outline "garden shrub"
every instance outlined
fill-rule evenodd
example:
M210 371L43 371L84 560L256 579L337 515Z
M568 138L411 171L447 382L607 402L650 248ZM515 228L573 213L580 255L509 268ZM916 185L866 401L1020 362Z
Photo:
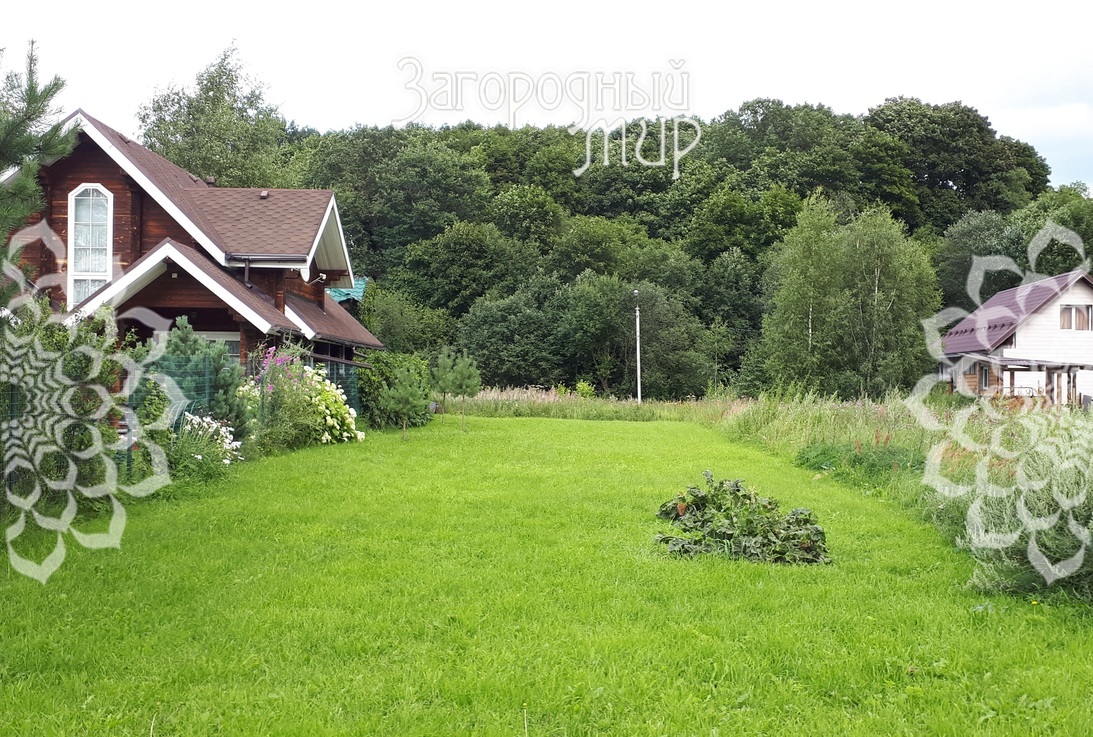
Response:
M691 555L702 553L722 554L732 558L771 563L829 563L825 533L810 509L796 508L784 517L780 515L777 500L762 497L745 487L742 480L715 479L708 469L703 474L706 480L705 489L693 486L660 507L658 516L670 522L682 532L676 535L657 534L656 540L667 545L669 552Z
M577 381L574 391L579 397L586 399L590 399L595 397L595 387L588 381L582 379Z
M323 372L302 363L301 352L297 347L286 345L278 348L270 347L263 353L257 372L239 388L238 395L243 399L247 414L255 418L247 434L253 449L260 453L294 450L311 445L358 441L365 435L356 429L356 412L348 406L343 390L324 376Z
M183 416L179 426L167 448L168 463L174 479L190 479L206 483L225 476L232 463L243 460L240 450L241 442L234 440L232 428L208 415L196 415L186 412Z
M405 420L410 428L427 424L432 419L428 401L429 369L426 361L413 355L386 351L373 351L365 358L370 367L358 370L358 383L361 408L361 420L369 427L375 429L402 427L402 417L383 401L385 387L394 387L399 369L407 370L422 390L422 400L418 410L409 414Z

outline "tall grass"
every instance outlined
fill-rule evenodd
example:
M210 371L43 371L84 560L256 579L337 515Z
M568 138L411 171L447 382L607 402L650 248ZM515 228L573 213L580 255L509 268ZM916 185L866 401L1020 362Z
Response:
M782 455L796 455L802 448L819 443L842 443L875 444L883 437L888 437L888 443L925 453L937 436L922 427L904 403L904 396L893 393L880 400L864 398L852 401L838 401L808 392L783 394L775 393L761 395L757 400L748 402L721 422L722 428L731 439L758 443L771 452Z
M518 388L485 388L475 397L466 401L466 413L487 417L533 417L606 421L616 420L645 422L662 421L697 422L701 424L715 424L747 404L746 400L732 399L721 402L706 400L691 400L675 402L648 401L640 403L612 398L586 398L573 393L559 393L556 388L540 388L536 387Z
M730 439L759 445L771 453L793 457L803 448L816 443L873 443L879 434L888 434L889 442L925 453L938 435L921 427L904 403L902 394L893 393L880 400L839 401L810 392L789 391L764 393L757 400L731 395L674 402L648 401L641 403L611 398L582 398L573 393L560 394L555 388L486 388L466 404L468 414L495 417L539 417L563 419L696 422L720 428Z

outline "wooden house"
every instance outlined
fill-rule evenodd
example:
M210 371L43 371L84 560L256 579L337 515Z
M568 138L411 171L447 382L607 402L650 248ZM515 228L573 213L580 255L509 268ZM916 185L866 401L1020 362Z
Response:
M353 288L354 280L334 193L323 190L221 188L184 170L80 110L66 121L78 130L76 146L70 155L42 165L39 176L45 195L45 206L18 237L23 244L22 256L38 289L48 295L56 309L89 314L105 304L115 308L121 324L149 335L149 316L158 316L161 330L184 314L200 335L223 341L243 360L261 344L293 339L306 344L316 358L328 362L351 362L357 348L382 348L382 344L326 292L327 288Z
M1077 270L998 292L943 336L942 345L946 363L943 367L955 390L974 395L1042 395L1057 403L1075 403L1093 395L1093 280L1086 271Z

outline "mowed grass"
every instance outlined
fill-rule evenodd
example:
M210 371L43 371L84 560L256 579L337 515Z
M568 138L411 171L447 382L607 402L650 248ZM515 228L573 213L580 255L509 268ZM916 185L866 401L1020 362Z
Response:
M315 449L240 467L227 484L177 499L132 505L121 551L70 550L69 559L45 587L9 571L0 575L0 735L525 735L533 735L860 735L1083 734L1093 725L1093 619L1083 604L979 595L966 587L972 563L909 513L749 448L729 444L716 429L675 422L600 422L472 417L466 435L450 420L401 435L372 433L361 445ZM834 564L821 567L774 567L716 559L669 558L652 540L664 528L654 510L708 468L719 476L740 477L789 508L811 506L826 527Z

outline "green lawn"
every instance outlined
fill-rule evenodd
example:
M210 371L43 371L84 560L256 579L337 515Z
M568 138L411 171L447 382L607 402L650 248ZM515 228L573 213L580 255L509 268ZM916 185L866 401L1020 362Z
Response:
M966 588L972 563L904 511L727 440L715 430L687 423L472 418L466 435L451 421L399 435L374 433L360 445L317 449L245 465L225 485L175 499L132 504L122 551L75 550L46 586L2 568L0 585L0 735L525 735L524 703L528 735L599 735L1084 734L1093 724L1093 617L1084 605L980 595ZM741 477L788 508L810 505L826 528L834 564L822 567L772 567L718 559L684 560L668 557L652 540L665 526L654 510L708 468L719 476Z

